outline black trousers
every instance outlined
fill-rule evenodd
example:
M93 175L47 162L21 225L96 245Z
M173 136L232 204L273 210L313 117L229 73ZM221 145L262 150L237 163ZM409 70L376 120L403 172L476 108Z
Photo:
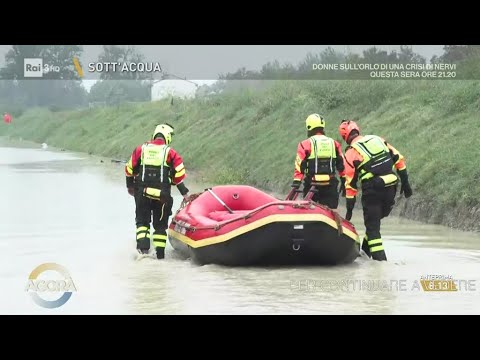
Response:
M368 245L368 249L373 259L380 260L386 260L386 257L381 236L381 220L389 215L395 203L396 185L387 187L381 187L377 188L367 185L366 187L362 186L362 202L364 222L366 229L366 235L365 239Z
M320 204L325 205L332 209L336 209L338 207L339 199L338 185L339 183L338 179L332 178L329 185L323 186L317 186L316 188L317 192L315 192L311 200ZM303 195L305 197L310 189L311 185L310 182L304 182Z
M173 199L169 194L163 197L162 201L155 200L145 197L142 192L142 188L135 190L136 216L137 238L137 248L144 250L148 250L150 247L150 224L153 223L154 232L152 238L154 247L158 250L160 249L164 250L166 245L168 222L169 218L172 213Z

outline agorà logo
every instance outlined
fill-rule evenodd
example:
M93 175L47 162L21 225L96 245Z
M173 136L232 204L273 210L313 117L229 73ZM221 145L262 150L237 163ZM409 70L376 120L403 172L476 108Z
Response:
M76 292L77 290L71 277L65 267L55 263L44 263L35 268L30 274L26 289L30 294L33 300L36 304L45 308L57 308L65 304L69 300L72 295L72 292ZM39 277L46 272L57 272L63 279L53 279L49 276ZM50 300L57 293L63 293L60 297L55 300Z

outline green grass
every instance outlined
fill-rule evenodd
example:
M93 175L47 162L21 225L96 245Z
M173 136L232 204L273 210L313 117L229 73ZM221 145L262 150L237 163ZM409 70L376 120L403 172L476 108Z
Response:
M480 157L478 116L480 109L480 81L375 81L277 81L275 85L259 92L245 90L235 94L226 94L207 99L176 100L172 107L169 101L125 105L119 107L52 113L44 109L34 109L26 112L9 126L1 126L0 134L27 139L77 151L82 151L117 158L127 159L134 147L149 138L156 124L163 122L173 123L177 132L172 146L183 155L186 167L199 172L212 184L246 183L279 193L287 193L292 177L297 143L305 138L304 119L312 112L322 113L327 120L326 133L340 141L337 129L342 118L353 118L359 121L363 134L372 133L382 136L391 143L406 157L416 201L432 202L437 209L446 209L461 205L478 209L480 196Z

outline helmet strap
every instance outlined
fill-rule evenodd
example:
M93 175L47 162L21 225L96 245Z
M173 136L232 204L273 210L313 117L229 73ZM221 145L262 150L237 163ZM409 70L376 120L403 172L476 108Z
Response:
M348 137L346 141L348 145L349 144L353 141L354 137L355 138L360 135L359 134L357 131L352 131Z

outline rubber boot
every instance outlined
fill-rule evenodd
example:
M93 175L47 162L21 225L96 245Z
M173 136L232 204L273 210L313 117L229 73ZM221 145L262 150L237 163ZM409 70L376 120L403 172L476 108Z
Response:
M150 249L150 239L147 237L136 240L138 241L137 242L137 246L136 247L139 253L144 254L148 254L148 253Z
M157 259L162 259L164 258L165 248L168 236L167 236L165 228L154 232L152 237L153 245L155 248L157 256Z
M371 254L373 260L382 261L387 261L387 259L386 254L384 250L380 250L372 253Z
M165 252L165 248L163 247L156 247L156 251L157 259L164 259Z
M369 258L373 257L372 256L370 252L370 247L369 249L368 241L366 237L364 237L362 243L362 249Z

